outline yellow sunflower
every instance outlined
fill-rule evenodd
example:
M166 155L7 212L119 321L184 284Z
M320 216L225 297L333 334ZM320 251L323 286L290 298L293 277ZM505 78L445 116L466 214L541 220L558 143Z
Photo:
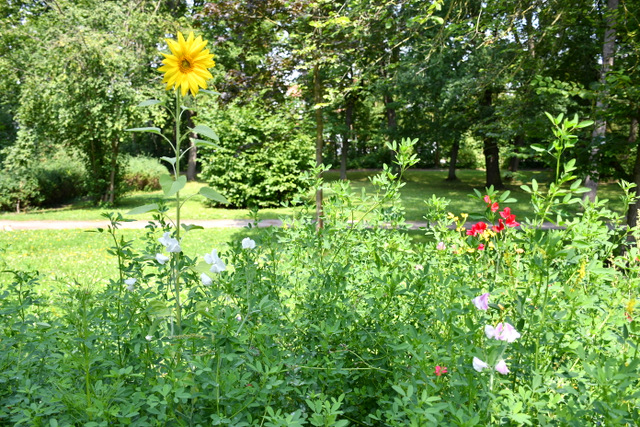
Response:
M189 89L194 97L200 88L207 89L206 80L212 78L212 74L207 69L214 66L213 55L209 53L209 50L204 48L208 43L199 36L195 39L192 31L186 40L182 34L178 32L178 41L167 39L166 40L172 54L161 53L166 58L162 61L163 65L158 70L164 73L163 83L167 84L166 89L176 88L180 88L184 97Z

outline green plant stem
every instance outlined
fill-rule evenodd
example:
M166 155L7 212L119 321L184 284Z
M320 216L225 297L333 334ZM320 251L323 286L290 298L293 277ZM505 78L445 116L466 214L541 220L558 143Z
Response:
M179 177L180 144L181 140L180 128L181 122L181 99L182 101L180 90L176 90L175 132L176 139L175 150L175 156L174 175L176 182ZM173 270L174 290L176 301L176 319L177 335L181 334L181 312L180 289L180 275L178 270L180 253L175 253L174 260L172 264ZM176 194L176 239L180 242L180 229L181 225L180 212L181 208L180 199L180 194L179 190Z

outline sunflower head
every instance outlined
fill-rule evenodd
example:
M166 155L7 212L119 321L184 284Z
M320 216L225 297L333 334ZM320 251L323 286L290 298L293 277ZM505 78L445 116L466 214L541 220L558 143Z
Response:
M213 54L210 54L208 49L204 49L208 42L202 39L200 35L195 39L192 31L186 40L181 32L177 32L178 40L166 39L171 54L161 53L164 57L163 64L158 70L164 73L163 83L166 83L166 89L169 90L173 88L180 89L183 96L190 90L194 97L200 88L207 89L206 80L213 78L207 68L214 67Z

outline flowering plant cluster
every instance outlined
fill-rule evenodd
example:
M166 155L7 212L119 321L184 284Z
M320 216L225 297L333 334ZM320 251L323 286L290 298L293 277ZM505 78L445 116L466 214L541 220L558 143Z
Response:
M522 336L511 324L504 322L499 322L495 327L488 324L484 326L484 332L487 338L505 342L512 343ZM485 293L474 298L472 302L477 309L482 311L486 311L490 308L489 303L490 293ZM499 373L505 375L510 372L506 363L502 358L503 348L495 364L494 369ZM475 370L479 372L490 368L490 365L477 357L473 357L472 365Z

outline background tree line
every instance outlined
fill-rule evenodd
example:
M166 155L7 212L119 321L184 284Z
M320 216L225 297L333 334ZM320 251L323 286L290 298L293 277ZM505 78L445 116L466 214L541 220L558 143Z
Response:
M392 156L383 143L407 137L420 139L417 148L422 167L449 166L449 179L455 179L455 167L484 167L487 185L501 186L507 171L513 176L520 167L544 167L547 161L529 148L550 138L550 127L544 112L579 116L596 122L581 136L573 154L593 189L601 179L622 178L640 183L640 158L638 154L640 5L629 0L588 0L517 1L437 0L433 3L416 0L351 0L340 2L324 0L116 1L78 0L10 1L0 6L0 144L3 169L0 186L6 194L22 194L39 188L37 172L46 162L66 155L80 162L86 177L82 190L98 201L111 202L119 195L127 155L145 155L157 158L166 154L155 136L130 135L124 129L152 122L161 127L166 118L160 110L134 108L143 99L167 97L156 70L165 38L192 29L208 40L216 62L213 85L218 95L197 97L198 113L189 120L206 123L219 132L221 149L200 149L188 170L213 184L238 207L253 202L265 207L287 200L296 190L300 170L307 168L312 157L340 168L343 178L348 168L378 168Z

